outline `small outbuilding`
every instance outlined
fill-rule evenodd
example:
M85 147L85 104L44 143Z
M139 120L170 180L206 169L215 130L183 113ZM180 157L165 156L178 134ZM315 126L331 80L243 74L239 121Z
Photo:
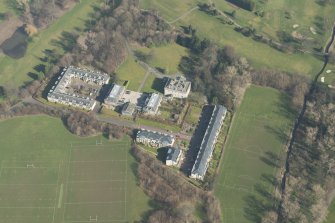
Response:
M169 147L167 152L166 161L166 165L169 166L177 166L181 159L182 154L182 150L178 149L180 148Z
M128 102L124 104L122 108L121 114L125 116L131 116L135 113L136 109L136 105L132 103Z

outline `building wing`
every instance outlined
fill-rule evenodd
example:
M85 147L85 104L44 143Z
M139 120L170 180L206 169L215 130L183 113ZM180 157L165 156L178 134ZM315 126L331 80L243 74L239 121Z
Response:
M203 179L207 170L209 162L212 156L216 141L225 117L227 110L224 106L218 105L214 107L214 109L208 126L205 134L202 141L197 157L192 169L191 173L191 177L199 179Z

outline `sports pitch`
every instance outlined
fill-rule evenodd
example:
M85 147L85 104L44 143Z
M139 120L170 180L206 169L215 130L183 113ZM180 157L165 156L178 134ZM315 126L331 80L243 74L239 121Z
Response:
M43 150L22 151L22 154L16 153L16 149L9 155L5 153L6 158L1 161L0 178L0 222L13 223L50 223L99 222L126 222L138 220L140 215L148 209L147 198L136 184L135 177L130 167L135 164L129 154L130 142L129 138L111 142L100 137L81 139L70 135L71 140L63 142L58 155L48 150L47 143L42 146ZM41 116L43 121L49 122L48 117ZM21 118L25 122L29 119L35 119L35 117ZM0 134L2 127L2 122L0 122ZM18 148L13 141L12 146ZM51 150L58 147L51 146Z
M220 172L215 187L215 194L220 199L224 222L231 223L241 223L260 222L263 215L266 211L276 207L274 193L275 188L278 183L275 177L279 170L278 168L282 165L282 158L285 154L285 146L287 142L290 128L293 122L293 116L291 112L285 109L288 107L288 98L274 89L251 86L246 92L245 97L241 105L235 115L224 150L223 162L221 163Z

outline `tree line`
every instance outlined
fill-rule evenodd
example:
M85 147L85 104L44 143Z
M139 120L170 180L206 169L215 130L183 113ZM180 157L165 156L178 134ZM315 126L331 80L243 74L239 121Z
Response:
M293 222L320 223L324 221L327 215L327 210L330 203L334 197L335 183L335 105L334 101L335 91L324 86L318 86L315 93L307 100L306 111L303 120L299 127L293 144L291 157L288 161L290 166L290 171L287 177L285 190L283 196L283 203L279 213L280 222Z

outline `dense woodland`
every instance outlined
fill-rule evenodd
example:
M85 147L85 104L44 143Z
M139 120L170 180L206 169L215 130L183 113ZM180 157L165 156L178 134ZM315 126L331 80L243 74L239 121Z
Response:
M220 205L217 199L210 192L205 192L191 184L169 168L165 166L159 161L147 153L133 145L132 152L139 164L137 172L138 178L140 185L150 197L154 199L157 204L157 209L150 213L145 222L152 223L162 222L167 223L180 223L189 222L198 223L202 222L221 223L222 221ZM200 220L196 217L195 213L200 211L205 213L205 219Z
M286 182L286 189L284 193L284 198L282 206L280 210L280 222L284 222L319 223L323 222L327 214L327 208L334 196L335 188L335 105L334 100L335 92L323 86L319 86L316 90L315 94L308 99L306 110L303 120L298 129L293 145L291 158L288 160L290 169Z

